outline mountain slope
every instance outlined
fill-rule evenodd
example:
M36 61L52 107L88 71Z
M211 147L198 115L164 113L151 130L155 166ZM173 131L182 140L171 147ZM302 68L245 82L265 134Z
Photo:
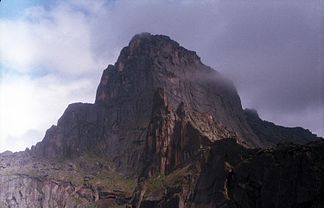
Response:
M246 119L253 131L258 137L258 138L271 146L272 144L276 144L286 142L290 142L300 144L305 144L311 141L315 141L321 139L321 138L312 133L308 130L304 129L300 127L295 127L291 128L275 125L274 123L262 120L259 116L255 110L247 109L246 108L245 113Z
M203 64L195 52L187 50L166 36L143 33L133 37L128 46L123 48L116 63L107 67L104 71L97 90L96 101L92 104L76 103L69 105L57 124L48 129L43 140L25 152L0 154L0 199L2 207L83 207L90 206L105 207L122 206L147 207L255 207L254 200L259 196L251 195L248 191L255 191L252 182L245 186L250 190L240 187L246 178L242 170L260 168L265 172L268 158L258 156L263 151L276 157L276 142L287 142L306 143L312 141L318 141L310 146L301 146L301 157L309 161L312 157L318 158L311 168L313 172L311 180L323 181L321 170L322 163L320 150L324 150L322 142L319 138L299 127L298 132L263 121L242 109L240 99L233 84L213 69ZM318 196L322 189L318 187L307 187L307 191L311 192L302 203ZM271 183L272 178L256 174L258 184ZM280 160L294 167L299 165L283 156ZM295 196L283 205L294 207L290 202L296 203ZM296 147L288 145L286 152L295 151ZM278 190L265 186L265 193ZM277 172L275 162L269 171ZM268 151L255 148L275 147ZM248 200L249 204L240 204L242 200ZM248 195L239 195L243 189ZM287 191L282 197L290 196ZM264 204L271 198L265 197ZM295 175L293 181L300 179ZM252 162L261 160L260 164Z
M241 143L251 147L259 147L263 145L246 122L237 91L231 83L214 70L202 64L197 54L184 48L168 37L160 35L141 34L135 36L130 42L128 46L123 49L115 65L110 65L103 73L97 92L95 104L71 104L60 119L57 126L53 126L47 133L43 141L33 148L37 155L51 157L56 155L77 156L88 151L93 151L113 159L118 169L126 173L132 172L137 175L143 167L141 156L144 149L153 107L153 98L158 89L163 89L165 96L168 101L168 107L174 114L180 105L184 105L188 111L199 114L199 118L209 119L218 126L236 135L237 140ZM216 139L223 138L222 135L212 134L209 139ZM127 161L122 163L119 161Z

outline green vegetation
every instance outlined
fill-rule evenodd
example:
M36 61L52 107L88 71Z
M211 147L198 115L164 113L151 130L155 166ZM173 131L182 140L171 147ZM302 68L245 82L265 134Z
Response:
M158 175L160 176L148 178L145 183L146 186L148 190L158 190L166 188L166 176L164 176Z
M92 181L95 184L99 186L103 186L111 190L118 190L122 191L127 195L131 195L137 184L135 178L125 176L121 175L116 172L112 171L104 171L97 175Z
M146 195L159 195L165 192L163 191L169 187L181 186L184 177L188 175L193 173L193 168L190 164L186 166L178 169L174 171L170 174L165 176L161 176L161 175L153 177L148 178L145 182L146 191Z
M94 205L86 205L85 208L96 208L96 206Z

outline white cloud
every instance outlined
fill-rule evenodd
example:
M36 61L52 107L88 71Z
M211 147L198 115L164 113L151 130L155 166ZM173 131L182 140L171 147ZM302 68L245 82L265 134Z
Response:
M47 128L56 122L69 103L76 102L93 102L96 88L102 71L107 66L107 60L103 57L94 56L92 46L91 15L99 9L99 1L92 3L85 1L72 1L61 2L48 9L41 7L33 7L27 8L19 19L0 19L0 29L1 33L0 44L0 116L0 152L8 149L14 151L22 150L34 144L42 139Z
M0 152L1 152L7 149L14 150L22 150L38 141L40 141L44 135L46 129L55 124L57 120L69 103L82 101L85 102L93 102L94 98L95 90L96 85L87 79L72 80L68 81L58 79L58 77L50 76L46 76L32 79L25 76L6 76L1 80L0 97Z
M73 10L73 5L68 3L61 3L50 10L46 10L41 7L34 7L26 9L24 16L17 20L0 20L1 36L1 44L0 51L2 64L6 67L24 73L29 73L41 68L54 72L58 72L62 74L73 75L80 75L92 72L95 70L99 71L99 66L102 68L107 64L93 56L92 49L91 34L89 20L91 16L89 17L81 11L77 10Z

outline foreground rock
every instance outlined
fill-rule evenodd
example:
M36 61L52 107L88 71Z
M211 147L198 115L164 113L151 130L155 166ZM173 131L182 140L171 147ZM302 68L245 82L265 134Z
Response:
M324 142L320 141L305 145L283 144L279 145L274 149L259 150L247 159L236 165L229 176L229 180L227 184L229 197L235 206L244 208L253 207L313 207L324 207Z
M115 171L109 162L96 157L92 155L83 155L76 159L71 160L67 158L43 159L35 158L28 151L9 154L4 155L0 154L0 207L22 208L59 207L97 207L118 206L118 204L123 204L130 200L133 191L136 185L136 179L132 177L126 177Z
M190 163L185 164L168 175L148 178L143 182L140 190L142 196L139 207L219 207L238 208L305 207L324 207L324 141L319 141L306 145L288 144L280 144L274 148L266 149L247 149L237 143L232 139L224 139L215 142L210 148L209 152L203 151Z

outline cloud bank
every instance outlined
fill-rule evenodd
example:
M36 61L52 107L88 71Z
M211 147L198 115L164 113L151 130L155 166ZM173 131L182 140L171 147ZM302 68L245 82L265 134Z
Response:
M10 19L0 18L1 42L0 52L1 60L1 100L16 100L26 105L16 106L9 103L0 106L15 106L19 114L1 107L1 111L11 112L1 118L0 133L1 151L5 149L20 150L41 140L47 128L56 121L68 103L75 101L92 102L102 70L109 64L114 63L121 48L126 45L133 35L144 31L153 33L169 35L185 47L197 51L204 62L232 79L239 90L244 107L256 108L263 119L270 120L283 125L294 126L302 126L324 136L324 88L323 39L324 29L323 22L324 6L322 1L214 1L210 0L200 1L150 1L146 0L138 1L117 0L113 1L67 0L69 1L56 1L46 8L42 6L27 7L20 18ZM18 125L25 127L14 134L12 129L17 121L14 117L27 118ZM29 90L29 97L24 90ZM20 88L22 92L14 92ZM8 118L12 119L8 124ZM22 86L17 88L12 86Z

